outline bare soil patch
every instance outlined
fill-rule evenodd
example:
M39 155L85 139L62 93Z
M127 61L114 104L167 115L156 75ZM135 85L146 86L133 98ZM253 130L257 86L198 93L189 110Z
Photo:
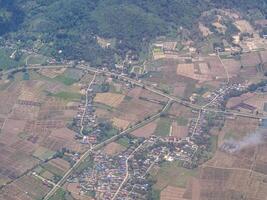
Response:
M102 103L109 106L117 108L122 102L125 96L121 94L111 93L98 93L94 99L95 102Z
M117 143L113 142L104 147L104 152L109 155L115 155L125 150L125 147Z
M147 138L154 134L154 132L157 126L157 122L155 121L152 122L130 133L133 135L137 137L143 137Z

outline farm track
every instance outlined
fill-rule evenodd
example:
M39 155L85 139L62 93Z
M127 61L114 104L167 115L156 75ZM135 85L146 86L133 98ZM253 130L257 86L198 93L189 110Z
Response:
M263 176L267 176L267 174L266 174L259 172L253 170L254 163L253 165L253 162L251 166L249 169L244 168L232 167L223 167L213 166L208 164L204 164L199 167L203 167L201 168L207 167L216 169L229 170L244 171L249 172L250 176L251 176L252 173L259 174L257 175Z

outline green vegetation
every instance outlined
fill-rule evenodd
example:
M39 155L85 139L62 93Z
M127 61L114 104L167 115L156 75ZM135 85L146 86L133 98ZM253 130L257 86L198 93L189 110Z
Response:
M19 5L17 1L1 0L0 1L0 35L2 35L10 31L13 31L17 29L19 25L23 22L24 15L22 11L18 7Z
M72 78L68 77L64 75L57 75L59 76L55 77L55 81L56 80L64 84L69 86L70 85L71 85L76 82L76 80Z
M49 95L59 98L63 99L67 101L71 101L80 100L82 96L80 93L71 92L64 91L54 94L50 93Z
M70 193L65 191L63 188L59 188L53 196L48 199L51 200L71 200L74 198L72 198Z
M99 141L104 141L118 134L118 130L112 127L111 128L107 128L102 131L102 134L100 138L99 139L98 137Z
M16 55L14 59L10 58L10 57L14 51L13 51L10 49L6 49L0 48L0 71L3 70L5 70L18 67L19 66L23 66L23 60L22 55L17 56Z
M165 162L160 165L160 169L157 171L151 171L151 175L156 181L154 188L160 190L164 189L168 185L176 187L186 187L187 183L188 182L190 178L195 177L197 174L197 170L193 169L186 169L182 167L180 162L176 161L177 162Z
M160 200L160 193L161 191L156 189L152 187L151 191L149 191L148 196L148 200Z
M183 117L184 116L179 116L178 118L177 116L177 121L178 125L182 126L186 126L188 123L188 119Z
M127 137L123 137L121 138L115 142L127 148L130 146L130 139Z
M39 55L33 55L31 56L30 56L26 58L27 60L27 64L45 64L47 59L45 56Z
M218 143L218 136L214 135L213 134L210 138L210 144L211 142L210 148L210 152L215 153L217 149Z
M169 118L165 117L162 117L159 119L159 123L158 121L157 126L155 131L155 135L162 136L168 136L170 131L171 121Z
M264 103L264 111L267 112L267 103Z
M57 176L63 176L64 175L64 171L63 171L60 169L48 163L44 163L43 165L42 163L42 167L46 170Z
M23 140L25 140L31 135L29 133L25 132L20 132L18 135L19 138Z
M81 162L75 170L75 173L79 174L80 173L86 169L88 168L92 168L94 165L93 157L92 156L88 156L83 162Z
M115 109L113 107L100 103L94 102L93 106L94 104L94 108L95 107L109 111L113 112L112 111Z
M33 154L33 156L38 158L39 159L44 161L45 160L49 158L50 158L54 157L52 156L55 155L56 152L54 151L52 151L48 149L41 147L42 148L38 148Z
M202 12L214 8L227 8L236 9L242 12L251 13L259 12L258 16L266 17L267 13L267 5L265 0L259 0L255 1L247 0L214 0L210 1L194 0L117 0L40 0L36 1L28 0L0 0L0 35L6 34L6 38L16 43L20 47L26 47L33 48L42 54L54 57L58 59L62 58L84 60L89 61L94 66L100 66L104 64L108 66L114 66L116 60L122 60L131 49L131 54L141 56L146 54L150 41L161 35L173 37L177 37L177 29L181 26L185 28L192 29L194 23L199 17ZM103 48L97 43L96 35L114 41L114 45L108 48Z

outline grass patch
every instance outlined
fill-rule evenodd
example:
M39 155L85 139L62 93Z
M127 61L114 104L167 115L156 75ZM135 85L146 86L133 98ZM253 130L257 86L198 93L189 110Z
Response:
M225 140L232 139L238 139L237 134L231 131L227 131L229 132L225 132L227 133L225 134L223 139Z
M55 155L56 152L55 152L43 147L39 147L33 154L33 156L39 159L44 161L45 160L52 157L54 155Z
M75 173L79 173L78 174L82 172L84 170L88 168L93 168L94 164L93 158L90 156L89 156L84 160L86 161L84 161L78 165L79 166L75 169Z
M194 93L195 89L195 83L194 83L190 81L189 83L188 81L184 92L184 97L187 98L188 98Z
M13 50L9 49L6 49L0 48L0 69L4 70L8 70L9 69L18 67L23 65L22 61L21 60L21 59L17 61L11 58L10 57L11 53L12 55Z
M60 169L48 163L44 163L42 166L44 169L52 173L57 176L61 176L60 177L64 176L64 171L63 171Z
M71 85L76 82L76 80L72 78L68 77L67 77L64 75L59 75L53 79L57 80L56 81L63 83L63 84L68 86Z
M149 193L149 199L158 200L160 200L160 195L161 191L157 189L156 190L153 186L152 189Z
M151 172L151 176L156 180L156 184L154 186L155 189L161 190L165 188L165 187L169 185L175 187L180 187L184 188L186 187L188 182L191 177L195 177L197 174L197 170L195 169L187 169L183 168L179 162L165 162L160 165L160 166L159 170L152 170Z
M177 124L180 126L187 126L188 122L188 119L181 116L177 117Z
M113 107L100 103L96 102L93 103L94 107L106 110L111 112L115 109Z
M127 96L125 96L124 99L125 101L129 101L133 99L133 97Z
M25 140L31 135L26 132L20 132L18 135L19 138L23 140Z
M64 190L65 189L59 188L53 196L48 199L51 200L69 200L73 199L69 194L69 193Z
M130 146L130 141L127 137L123 137L121 138L115 142L127 148Z
M210 148L212 153L215 153L217 149L218 143L218 136L217 135L213 135L210 137L211 147Z
M42 64L46 63L47 59L45 56L39 55L32 55L30 56L29 56L27 60L27 64Z
M55 97L66 100L67 101L71 101L80 100L82 97L83 96L79 93L71 92L64 91L54 94L50 93L49 95Z
M39 166L37 167L36 167L33 171L37 173L37 174L41 174L45 172L46 171L43 167Z
M264 111L267 112L267 103L264 103Z
M171 121L169 118L165 117L161 117L158 123L157 124L156 130L155 131L155 135L162 136L168 136L170 131Z
M100 139L100 142L104 141L118 134L118 130L114 128L109 129L111 130L105 132L105 135L104 133Z

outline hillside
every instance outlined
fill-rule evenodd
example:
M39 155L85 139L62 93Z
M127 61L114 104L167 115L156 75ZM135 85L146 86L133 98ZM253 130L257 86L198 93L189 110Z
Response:
M24 19L23 13L19 8L15 2L7 0L0 0L0 36L10 31L12 31L16 30L19 24L23 22L23 17Z
M149 42L154 38L162 35L175 36L179 27L191 28L200 15L202 11L216 7L224 7L237 8L245 11L253 9L259 11L262 15L262 17L266 16L266 2L263 0L254 1L244 0L240 1L210 0L205 1L197 0L133 0L37 0L16 0L11 2L7 0L1 0L0 21L1 30L0 35L6 34L8 38L14 41L20 40L23 47L30 47L35 46L41 53L59 58L76 59L89 61L94 65L100 65L106 63L111 66L115 63L114 55L117 54L116 58L124 58L129 49L134 55L138 54L142 51L145 52ZM114 40L110 48L102 48L97 42L96 36L104 38L109 38ZM9 31L15 31L15 34L7 34ZM57 52L62 49L61 55Z

